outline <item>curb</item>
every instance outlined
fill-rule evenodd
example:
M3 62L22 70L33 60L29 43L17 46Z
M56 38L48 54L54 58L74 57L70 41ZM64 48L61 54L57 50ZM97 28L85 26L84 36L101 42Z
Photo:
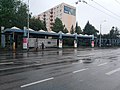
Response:
M78 62L80 60L78 59L74 60L64 61L55 62L52 62L40 64L36 64L30 65L20 66L9 68L0 69L0 72L3 72L11 70L16 70L28 68L35 67L43 66L55 64L65 63L72 62Z
M35 48L32 49L29 49L29 51L28 50L24 50L25 49L15 50L14 52L13 50L8 50L8 49L0 49L0 51L2 51L3 54L3 52L6 53L6 52L12 52L12 53L15 53L15 52L39 52L39 51L51 51L51 50L58 50L59 48L45 48L44 50L40 49L39 50L35 50ZM1 53L1 52L0 53Z

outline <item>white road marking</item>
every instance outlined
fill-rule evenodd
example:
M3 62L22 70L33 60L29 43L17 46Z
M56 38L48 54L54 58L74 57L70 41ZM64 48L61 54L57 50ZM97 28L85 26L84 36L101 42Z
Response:
M15 62L8 62L4 63L0 63L0 65L9 64L13 64Z
M120 71L120 68L118 68L116 69L111 71L107 73L106 74L106 75L110 75L115 73L119 71Z
M82 69L75 71L72 72L75 73L81 72L89 69L87 68L83 69Z
M100 64L97 66L102 66L108 64L107 62L105 63Z
M52 77L47 79L46 79L34 82L20 86L22 88L34 85L40 83L54 79L54 77Z
M83 80L80 80L80 82L83 82Z

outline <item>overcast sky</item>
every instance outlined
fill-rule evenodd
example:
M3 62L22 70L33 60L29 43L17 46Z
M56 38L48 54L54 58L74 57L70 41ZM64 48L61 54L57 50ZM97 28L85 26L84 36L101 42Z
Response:
M83 29L89 19L89 22L98 30L100 30L100 23L102 26L102 34L108 33L112 27L113 26L120 28L120 0L83 0L88 3L86 4L87 3L79 2L76 6L75 2L79 1L77 0L29 0L30 2L30 12L32 12L32 15L36 15L35 16L55 6L64 2L65 3L69 4L75 7L76 7L76 20L79 24L79 26ZM27 3L28 0L22 0L26 3ZM105 21L107 22L104 22Z

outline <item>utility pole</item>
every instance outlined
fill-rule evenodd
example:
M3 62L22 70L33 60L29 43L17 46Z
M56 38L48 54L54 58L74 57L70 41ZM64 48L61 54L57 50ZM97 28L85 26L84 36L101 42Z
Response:
M102 33L101 32L102 28L102 24L107 21L105 19L100 25L100 36L99 47L101 47L101 39Z
M29 0L28 1L28 13L27 22L27 26L28 34L27 37L28 35L27 40L27 49L29 52Z
M101 23L100 26L100 36L99 47L101 47Z

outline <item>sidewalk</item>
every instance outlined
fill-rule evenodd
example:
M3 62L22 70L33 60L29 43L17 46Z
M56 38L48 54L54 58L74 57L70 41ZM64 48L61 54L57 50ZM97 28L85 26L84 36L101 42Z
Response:
M43 49L39 49L37 50L34 48L27 50L20 49L16 49L15 51L11 49L6 49L0 48L0 54L9 53L20 53L31 52L35 52L46 51L57 50L59 48L46 48L42 50Z

